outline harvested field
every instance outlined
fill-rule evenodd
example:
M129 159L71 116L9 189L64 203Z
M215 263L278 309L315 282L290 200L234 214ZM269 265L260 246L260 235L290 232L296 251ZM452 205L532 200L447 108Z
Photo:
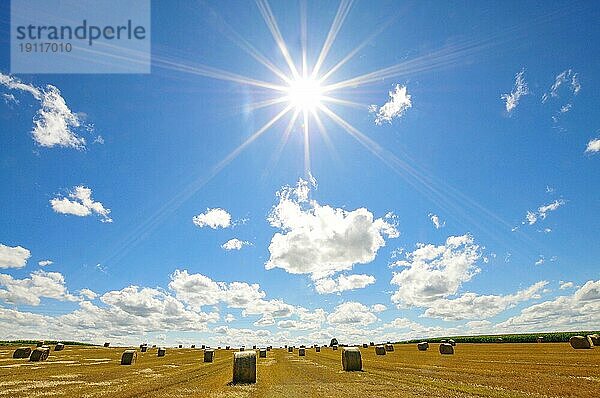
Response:
M395 345L395 351L383 356L376 356L374 347L361 348L363 372L343 372L341 361L341 350L334 351L330 348L323 348L319 354L312 348L307 348L305 358L284 349L273 349L267 358L257 358L257 383L253 385L231 385L232 373L233 351L216 350L214 363L203 363L203 351L188 349L168 349L165 357L157 357L154 349L138 354L137 362L130 366L120 366L121 355L125 348L106 348L66 346L62 352L51 351L47 361L32 363L25 359L12 359L12 353L17 347L6 347L0 354L0 397L34 397L50 395L60 391L60 397L183 397L196 396L222 398L231 397L363 397L367 396L390 397L597 397L600 390L600 348L588 350L574 350L566 343L512 344L458 344L454 355L441 356L435 342L428 351L418 351L413 344Z

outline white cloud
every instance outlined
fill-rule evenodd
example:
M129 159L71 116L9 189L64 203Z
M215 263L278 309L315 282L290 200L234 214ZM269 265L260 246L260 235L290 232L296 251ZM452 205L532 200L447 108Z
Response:
M112 210L105 208L103 204L92 199L92 190L84 186L77 186L68 194L69 198L64 197L60 198L53 198L50 203L54 211L61 214L69 214L81 217L89 216L94 213L100 216L102 222L109 223L113 221L109 215Z
M253 323L254 326L264 327L265 326L270 326L275 325L275 320L270 314L266 314L258 320Z
M429 338L435 336L454 335L458 334L459 329L451 327L427 326L421 324L413 321L407 318L397 318L383 326L383 329L390 329L394 332L390 334L389 333L387 338L379 341L393 340L397 340L400 335L402 339L412 339ZM402 332L399 333L400 329Z
M360 325L365 326L374 323L378 319L367 306L357 302L346 302L336 307L332 313L327 316L327 321L331 324L342 324Z
M279 300L264 300L266 293L260 289L259 284L249 284L245 282L216 282L208 277L201 274L189 274L187 270L176 270L171 276L170 289L174 291L177 298L185 303L194 307L199 307L223 303L229 307L242 309L242 316L257 315L269 315L273 317L286 317L294 313L294 307Z
M98 294L91 290L86 288L79 290L80 295L89 300L93 300L97 298L98 296Z
M17 106L20 102L13 94L9 94L3 93L2 96L6 104L17 104Z
M32 135L36 143L43 147L50 147L59 146L80 149L85 148L85 139L77 135L76 131L82 127L90 130L90 126L84 125L77 114L72 112L61 95L60 90L52 85L48 85L44 88L36 87L30 84L22 83L18 78L0 73L0 83L11 90L16 90L26 92L32 95L36 100L40 102L40 107L33 121L33 128Z
M356 264L365 264L373 261L379 249L385 245L385 237L392 238L397 237L399 233L394 225L383 218L375 219L372 213L364 207L351 211L320 204L313 200L308 200L309 188L307 182L301 179L295 188L287 186L277 193L280 202L270 212L268 220L272 226L282 230L273 235L269 247L270 257L265 265L265 269L281 268L292 274L310 274L313 280L321 279L342 271L350 270Z
M463 282L467 282L481 270L475 265L482 255L470 235L448 237L444 245L437 246L429 244L419 244L416 250L410 253L406 253L406 260L399 260L391 265L395 266L404 267L403 271L394 273L391 284L398 286L398 290L392 295L392 301L400 307L405 306L426 306L435 301L457 293Z
M569 289L574 287L574 283L569 281L559 281L559 288L560 290L564 290Z
M298 306L296 313L298 319L292 319L279 321L276 325L280 328L288 330L304 331L309 330L319 330L322 328L322 324L326 322L327 318L326 312L322 309L316 309L313 311Z
M441 222L439 216L435 214L431 213L430 212L428 216L436 229L439 229L445 226L445 221L443 222Z
M230 323L236 320L235 316L232 314L228 314L224 317L224 321L228 323Z
M596 153L600 151L600 138L596 138L589 141L586 148L585 153Z
M598 327L598 314L600 310L600 280L596 281L590 280L569 296L560 296L552 300L533 305L522 310L519 314L496 325L495 329L501 331L508 330L513 332L537 330L541 332L546 331L569 330L590 330Z
M527 223L530 225L532 225L536 223L537 221L537 214L531 211L527 211L526 218Z
M563 199L559 199L552 202L548 204L540 206L536 212L531 211L527 211L525 221L523 221L523 224L528 223L526 224L532 225L536 223L537 221L546 219L548 213L557 210L558 208L566 203Z
M542 97L542 103L545 103L548 99L552 98L556 98L560 96L561 92L564 88L574 95L577 95L581 88L581 85L579 81L578 74L574 72L570 69L569 69L562 72L556 76L555 81L550 88L549 92L545 93Z
M99 135L94 139L93 144L99 144L101 145L105 143L105 142L104 138L100 135Z
M389 91L389 101L380 107L374 104L369 107L369 111L376 114L375 118L375 122L377 125L381 125L385 122L392 124L392 119L402 117L406 110L412 107L411 95L407 93L407 87L396 84L394 91Z
M538 259L535 263L535 265L540 265L544 264L545 260L545 257L542 255L540 255Z
M524 79L524 69L523 69L515 75L515 83L513 89L510 94L502 94L501 99L505 101L505 107L507 112L511 113L517 106L521 97L530 93L527 84Z
M20 246L11 247L0 243L0 269L13 268L21 268L25 266L27 262L31 255L30 251Z
M541 298L540 293L548 283L547 281L540 281L523 290L517 292L513 294L503 295L481 295L469 292L465 293L454 299L442 299L436 300L424 313L424 317L441 318L445 320L484 319L493 317L521 302Z
M553 202L549 204L541 206L538 209L538 213L540 217L542 220L546 218L548 212L557 210L559 207L565 204L565 200L559 199L561 200L556 200Z
M42 267L46 266L54 264L53 263L53 261L49 260L42 260L38 262L38 265Z
M337 277L337 279L328 278L318 279L315 283L315 288L318 294L326 294L364 288L369 285L375 283L375 279L372 275L358 274L353 275L341 275Z
M372 311L377 313L382 312L387 310L387 308L385 305L381 304L375 304L371 306L371 309Z
M465 324L468 330L472 332L477 331L484 329L487 330L492 324L493 323L487 320L478 320L476 321L470 321Z
M15 279L10 275L4 274L0 274L0 299L10 304L25 304L35 306L39 305L42 298L50 298L63 301L78 301L76 297L68 293L63 275L57 272L47 272L39 270L31 273L29 278L19 279Z
M236 238L234 238L229 240L220 246L225 250L229 250L227 251L234 250L241 250L243 246L248 246L252 245L252 243L248 241L243 241Z
M213 229L222 228L226 228L231 226L231 216L226 210L219 208L214 208L212 209L208 208L205 212L200 214L193 217L193 223L197 226L202 228L207 226Z

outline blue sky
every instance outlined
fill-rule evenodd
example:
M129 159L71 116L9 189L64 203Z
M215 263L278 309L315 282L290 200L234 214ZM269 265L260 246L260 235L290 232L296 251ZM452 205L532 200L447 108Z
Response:
M317 76L322 76L356 48L356 54L331 74L321 87L336 84L325 95L353 103L317 102L314 86L272 105L255 109L257 103L289 94L227 78L223 71L288 88L285 82L231 38L241 37L293 81L293 76L260 11L271 10L295 66L302 72L301 3L291 2L212 2L157 2L152 4L152 73L145 75L11 75L7 39L0 54L0 174L2 178L0 226L0 338L32 337L134 343L142 339L172 344L205 341L213 345L326 341L333 336L353 342L474 333L597 329L593 314L600 309L599 241L600 59L592 43L600 41L599 8L592 3L448 3L398 2L306 3L307 64L314 67L337 13L346 15ZM252 142L247 140L287 107L292 108ZM3 34L9 36L9 6L1 5ZM300 116L283 142L289 120L297 108ZM325 136L311 114L312 109L322 121ZM306 161L305 135L309 138L310 163ZM50 335L39 335L42 323ZM301 122L306 110L309 129Z

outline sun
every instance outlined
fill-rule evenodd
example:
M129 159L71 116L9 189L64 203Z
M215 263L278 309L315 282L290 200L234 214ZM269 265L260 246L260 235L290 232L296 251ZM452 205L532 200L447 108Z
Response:
M309 77L304 77L292 81L287 89L287 99L294 108L299 111L313 111L319 107L323 98L324 91L317 79L313 79Z

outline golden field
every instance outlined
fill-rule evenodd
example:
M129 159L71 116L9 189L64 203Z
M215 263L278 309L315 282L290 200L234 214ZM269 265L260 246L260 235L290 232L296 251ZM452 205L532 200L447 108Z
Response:
M428 351L419 353L415 345L395 345L395 351L383 356L375 356L374 347L362 348L363 372L343 372L341 364L341 350L322 349L320 353L307 348L305 357L299 357L296 349L293 354L281 348L269 351L266 358L257 358L257 383L253 385L231 385L233 351L216 350L214 363L203 363L203 349L167 348L166 357L158 358L156 347L138 355L137 362L130 366L120 365L120 357L125 348L110 348L67 346L63 351L55 352L53 347L47 362L30 362L26 359L11 359L15 347L0 346L0 397L211 397L219 398L236 397L455 397L600 397L600 349L574 350L567 343L505 344L457 344L454 355L440 356L437 344L431 344Z

